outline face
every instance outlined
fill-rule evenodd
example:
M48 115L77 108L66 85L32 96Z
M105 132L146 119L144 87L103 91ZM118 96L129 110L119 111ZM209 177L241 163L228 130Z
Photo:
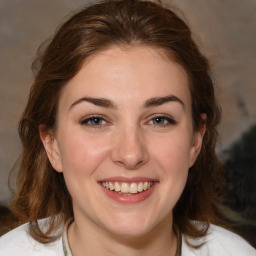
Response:
M189 168L193 165L200 150L203 132L193 132L191 112L191 101L186 72L177 64L169 60L160 50L144 47L124 49L113 47L92 57L84 63L83 67L73 79L69 81L62 92L59 103L57 117L57 131L47 133L41 132L41 137L51 162L55 170L63 173L67 186L72 198L75 220L114 234L135 236L145 234L165 223L172 224L172 211L180 196L186 183Z

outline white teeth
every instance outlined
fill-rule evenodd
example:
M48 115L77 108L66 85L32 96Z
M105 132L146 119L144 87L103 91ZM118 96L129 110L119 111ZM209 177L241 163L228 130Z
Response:
M114 184L111 182L109 182L109 188L110 190L114 190L115 188L114 189Z
M130 187L130 191L128 192L133 193L137 193L138 192L137 188L137 184L135 183L131 183Z
M138 192L142 192L144 189L144 187L143 182L141 182L139 183L137 188Z
M114 182L115 191L117 192L121 191L120 184L118 182Z
M130 187L128 183L121 183L121 192L124 193L128 193L130 191Z
M144 190L147 190L148 188L148 182L144 182L143 187Z
M119 193L131 194L135 194L139 192L141 192L148 189L152 187L154 183L152 182L140 182L138 183L134 182L130 183L122 182L114 182L109 181L109 182L106 181L101 183L103 187L108 189L112 191L115 191Z

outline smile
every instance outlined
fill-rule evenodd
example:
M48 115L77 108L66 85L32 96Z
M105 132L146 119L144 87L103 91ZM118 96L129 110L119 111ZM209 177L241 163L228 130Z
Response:
M101 182L101 185L108 190L117 192L120 194L136 194L147 190L151 188L154 184L155 183L151 181L137 182L133 182L129 183L125 182L109 181L103 181L105 182Z

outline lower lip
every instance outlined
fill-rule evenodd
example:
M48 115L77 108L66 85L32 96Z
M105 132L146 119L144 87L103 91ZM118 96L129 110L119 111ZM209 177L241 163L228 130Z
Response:
M142 202L152 195L152 194L154 190L157 185L157 183L153 183L155 184L150 188L147 190L140 192L136 194L120 194L114 191L112 191L103 187L100 183L100 185L102 189L105 193L107 196L116 201L119 203L126 204L133 204Z

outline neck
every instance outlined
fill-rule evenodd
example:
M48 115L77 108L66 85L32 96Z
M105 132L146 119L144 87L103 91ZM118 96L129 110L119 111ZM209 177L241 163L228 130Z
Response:
M100 255L113 256L117 255L130 256L143 256L141 255L154 256L168 256L175 255L177 248L177 237L173 231L172 220L170 216L169 216L147 233L140 236L125 236L113 234L91 223L85 223L75 220L70 226L68 230L68 237L69 243L73 256L88 255L92 256Z

